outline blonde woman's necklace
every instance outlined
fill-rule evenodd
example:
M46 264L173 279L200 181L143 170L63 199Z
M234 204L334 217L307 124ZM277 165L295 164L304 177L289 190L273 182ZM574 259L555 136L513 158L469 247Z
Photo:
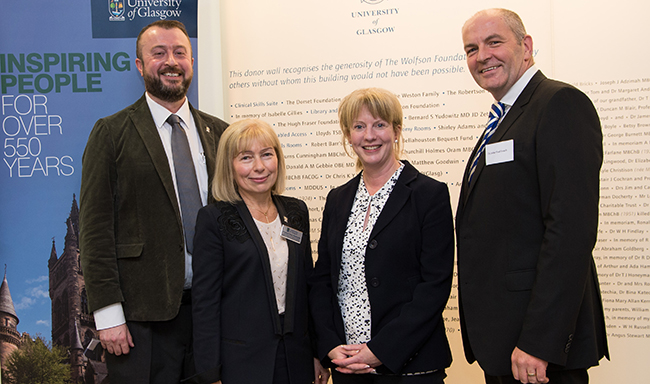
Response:
M264 215L265 219L265 221L268 225L270 223L267 215L271 208L272 204L269 204L266 211L265 212L256 207L255 209L259 212Z
M271 247L274 252L276 251L273 238L273 230L269 227L270 222L268 218L268 213L272 207L272 203L271 203L265 212L256 207L255 209L263 215L264 215L266 224L264 227L266 233L270 240Z

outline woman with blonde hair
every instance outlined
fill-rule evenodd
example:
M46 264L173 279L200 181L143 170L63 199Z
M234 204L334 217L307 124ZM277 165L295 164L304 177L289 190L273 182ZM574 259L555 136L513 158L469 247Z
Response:
M402 137L402 109L395 95L383 89L369 88L354 91L343 99L339 107L339 119L343 135L344 146L357 156L357 167L362 171L347 183L330 191L325 204L316 266L310 282L310 306L318 340L318 355L324 365L335 369L332 373L333 383L384 383L388 384L443 383L451 358L442 315L451 290L454 249L452 216L447 185L419 173L408 161L401 159Z
M216 202L201 209L198 214L194 244L192 302L194 329L194 351L197 374L192 380L202 383L251 384L326 383L329 374L314 357L308 310L307 279L313 268L311 252L308 210L303 201L280 195L284 188L285 176L284 156L277 135L268 124L260 120L249 119L236 122L227 128L220 139L212 191Z

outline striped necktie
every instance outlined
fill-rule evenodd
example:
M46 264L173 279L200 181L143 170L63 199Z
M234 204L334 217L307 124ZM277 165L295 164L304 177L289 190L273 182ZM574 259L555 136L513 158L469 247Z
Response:
M496 129L501 118L504 114L505 109L505 105L500 102L496 102L492 104L492 106L489 115L489 119L479 148L472 162L468 179L468 186L471 182L472 178L477 166L479 158L484 151L485 147L496 130Z

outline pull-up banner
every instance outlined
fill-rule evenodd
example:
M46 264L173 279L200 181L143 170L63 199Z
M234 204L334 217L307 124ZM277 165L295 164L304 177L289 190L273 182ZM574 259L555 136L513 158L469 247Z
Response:
M70 346L77 324L77 334L84 334L92 324L88 315L83 313L83 293L82 276L78 270L76 228L76 209L80 186L82 156L90 131L98 119L115 113L136 101L144 92L143 81L135 65L136 37L143 26L160 19L182 20L191 36L196 36L197 0L158 0L136 1L84 0L56 1L23 0L2 2L3 20L0 24L0 142L2 146L0 167L0 267L6 265L6 276L18 320L17 331L35 336L39 334L48 339L56 333L55 342ZM198 79L195 67L195 76L188 97L196 107ZM196 39L192 37L193 50L196 58ZM58 298L61 306L54 305ZM84 335L80 335L85 346Z

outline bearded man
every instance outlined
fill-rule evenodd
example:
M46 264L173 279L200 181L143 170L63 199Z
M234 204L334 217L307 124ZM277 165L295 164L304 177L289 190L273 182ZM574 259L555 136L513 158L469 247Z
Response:
M191 291L192 273L191 264L194 224L198 208L207 204L211 194L208 190L212 178L219 137L228 125L224 121L195 109L189 104L186 95L193 76L192 47L184 25L178 21L159 20L143 28L136 41L137 56L135 63L144 80L146 92L137 102L113 115L98 120L91 133L83 156L80 201L80 253L90 311L94 314L100 340L107 353L106 358L110 381L114 383L177 383L193 374L192 342Z

